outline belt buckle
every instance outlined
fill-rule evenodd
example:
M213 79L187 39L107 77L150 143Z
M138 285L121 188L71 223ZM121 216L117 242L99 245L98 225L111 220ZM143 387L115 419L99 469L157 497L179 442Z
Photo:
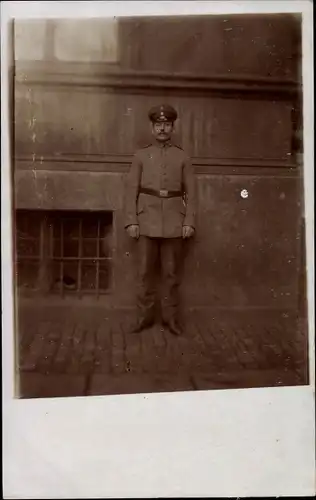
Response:
M164 189L161 189L159 192L161 197L167 197L168 195L168 190Z

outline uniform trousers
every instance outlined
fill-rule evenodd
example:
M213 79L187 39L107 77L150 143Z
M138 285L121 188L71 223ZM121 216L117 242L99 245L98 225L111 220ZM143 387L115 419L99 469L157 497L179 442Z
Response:
M138 245L139 272L138 281L137 304L138 316L140 320L150 321L154 319L155 312L158 274L161 274L160 288L161 292L161 305L162 319L167 322L173 319L177 319L177 311L179 303L178 290L180 282L180 271L182 259L183 242L182 238L155 238L144 236L139 236Z

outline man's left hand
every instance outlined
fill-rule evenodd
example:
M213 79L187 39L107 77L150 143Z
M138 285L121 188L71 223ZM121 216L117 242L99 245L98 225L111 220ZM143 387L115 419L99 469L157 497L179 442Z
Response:
M194 233L194 228L190 226L188 226L184 225L182 231L182 235L183 239L186 239L192 237Z

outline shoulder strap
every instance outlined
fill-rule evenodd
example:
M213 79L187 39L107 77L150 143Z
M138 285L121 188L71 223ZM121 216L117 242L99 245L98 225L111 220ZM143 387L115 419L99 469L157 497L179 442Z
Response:
M178 144L174 143L171 145L181 150L182 152L183 150L183 148Z

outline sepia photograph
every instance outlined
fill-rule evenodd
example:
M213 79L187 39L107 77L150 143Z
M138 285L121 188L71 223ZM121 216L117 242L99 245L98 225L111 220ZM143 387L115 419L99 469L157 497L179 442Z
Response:
M267 498L315 495L314 274L313 30L311 1L176 1L1 2L1 186L3 438L3 498Z
M13 246L15 305L16 398L45 398L308 385L309 381L304 205L302 45L302 19L300 14L271 14L158 16L70 19L15 19L11 24L11 95Z

